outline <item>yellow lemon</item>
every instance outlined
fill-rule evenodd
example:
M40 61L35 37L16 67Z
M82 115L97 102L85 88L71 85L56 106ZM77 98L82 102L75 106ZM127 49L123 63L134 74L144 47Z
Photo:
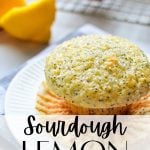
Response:
M43 43L48 42L50 35L50 27L52 24L55 17L55 0L39 0L37 1L32 3L26 6L21 7L17 7L11 10L3 16L0 20L0 26L11 35L17 38L21 38L20 39L32 41L39 42Z
M14 7L20 6L24 6L25 5L25 1L23 0L0 0L0 17L6 13L8 11Z

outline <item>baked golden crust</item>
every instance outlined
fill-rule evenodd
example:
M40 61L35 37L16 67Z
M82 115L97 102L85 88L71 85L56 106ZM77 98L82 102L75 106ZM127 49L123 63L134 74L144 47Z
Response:
M149 90L150 80L150 64L148 59L138 47L127 40L117 37L112 36L108 36L90 35L76 38L64 43L56 48L46 59L45 71L46 81L48 85L49 90L53 92L60 97L66 100L69 105L75 106L80 108L89 109L97 109L99 110L105 108L120 107L132 104L135 101L139 100L142 96L146 95Z
M130 106L128 110L128 114L135 115L150 115L150 91L148 94L140 99L141 100L131 105Z
M119 115L123 115L127 114L128 107L130 107L130 105L117 107L103 108L87 108L79 107L75 105L71 104L69 105L67 102L68 107L72 112L73 114L86 115L116 115L114 114Z

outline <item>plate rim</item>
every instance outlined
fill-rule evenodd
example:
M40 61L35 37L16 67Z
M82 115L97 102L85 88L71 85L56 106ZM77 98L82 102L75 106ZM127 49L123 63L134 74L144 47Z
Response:
M7 105L9 97L8 95L9 91L13 86L16 81L20 76L22 73L23 73L29 68L37 63L41 61L45 61L43 60L47 57L41 57L43 58L39 58L32 62L28 64L19 71L12 80L9 85L6 92L4 100L4 117L6 121L6 125L7 125L9 131L19 145L20 147L20 143L18 139L16 134L14 134L14 132L12 130L11 125L9 119L9 117L7 116L12 115L8 113L7 109Z

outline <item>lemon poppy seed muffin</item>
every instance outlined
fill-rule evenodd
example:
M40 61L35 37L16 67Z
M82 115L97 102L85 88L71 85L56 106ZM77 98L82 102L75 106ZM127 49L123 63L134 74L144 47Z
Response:
M45 70L46 82L50 91L56 94L56 95L65 99L67 103L77 111L84 109L87 110L92 109L98 110L98 109L118 107L129 105L144 95L148 93L150 86L150 63L148 59L144 53L137 46L125 39L109 35L110 36L88 35L75 38L60 45L46 58Z

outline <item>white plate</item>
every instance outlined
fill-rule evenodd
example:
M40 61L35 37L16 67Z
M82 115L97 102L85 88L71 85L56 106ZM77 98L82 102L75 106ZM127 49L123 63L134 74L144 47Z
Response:
M35 102L36 94L40 84L44 79L44 59L41 59L27 66L18 73L10 84L10 85L7 91L5 101L5 113L7 117L7 115L22 114L34 114L36 113L34 108L35 104Z
M7 116L11 115L24 114L22 115L36 114L35 108L35 104L36 96L40 83L44 80L44 58L43 58L29 65L28 65L18 73L10 84L6 94L5 105L5 111L7 123L10 130L16 139L19 140L18 136L14 129L15 124L12 123L12 120L7 117Z
M25 116L33 114L33 115L36 114L35 105L36 95L40 84L44 79L44 59L45 58L41 59L28 65L19 72L11 82L6 94L5 103L5 118L7 122L8 127L12 134L15 138L17 141L17 142L21 144L20 138L20 134L16 131L16 129L19 124L17 119L17 122L14 120L18 117L14 117L14 119L11 117L10 116L21 114Z

